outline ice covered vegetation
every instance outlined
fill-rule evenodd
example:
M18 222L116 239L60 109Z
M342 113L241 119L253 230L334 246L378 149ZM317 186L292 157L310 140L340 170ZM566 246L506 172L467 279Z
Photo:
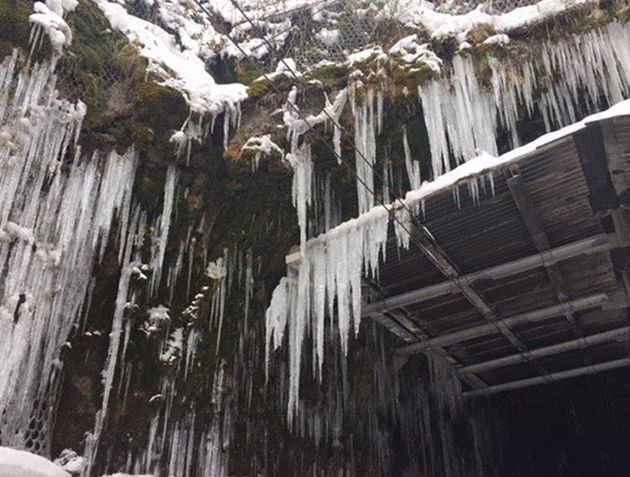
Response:
M625 1L561 0L503 2L400 0L44 0L0 0L0 477L88 477L289 476L487 475L493 445L491 425L461 405L461 380L443 348L408 362L394 354L402 340L363 312L372 298L385 299L385 264L404 263L426 214L447 214L445 207L427 211L427 199L452 193L455 208L441 219L451 221L462 207L460 189L473 207L504 191L493 179L526 155L604 120L612 123L630 114L630 17ZM608 208L601 214L606 225L619 219ZM416 328L411 339L418 341L433 335ZM604 152L624 160L626 152L607 148Z

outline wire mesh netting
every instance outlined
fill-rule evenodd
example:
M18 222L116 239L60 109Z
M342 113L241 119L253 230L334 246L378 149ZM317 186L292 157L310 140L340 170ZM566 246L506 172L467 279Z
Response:
M404 25L418 8L419 0L319 0L307 2L295 2L272 0L237 0L238 5L249 12L256 11L251 16L255 21L254 27L237 14L238 21L229 22L214 10L212 2L207 0L179 0L175 2L197 10L195 14L206 17L201 24L212 25L219 32L228 32L239 41L245 42L253 36L266 39L257 44L266 54L257 55L256 47L250 46L253 55L264 69L273 69L280 58L293 58L300 68L311 66L323 60L336 61L345 59L349 53L363 49L375 44L385 44L403 36L409 31ZM68 94L73 99L78 99L85 94L96 96L104 94L111 87L128 79L128 72L110 60L86 64L84 58L90 58L96 55L73 54L74 44L69 53L60 59L58 70ZM457 15L479 8L488 13L503 13L524 5L533 4L538 0L436 0L434 6L437 11ZM168 25L161 14L160 3L144 0L128 0L124 6L132 15L158 25L178 38L179 32ZM267 41L274 46L270 52L267 47ZM73 19L71 14L69 21L73 27ZM87 46L78 44L75 48ZM121 37L120 42L127 42Z

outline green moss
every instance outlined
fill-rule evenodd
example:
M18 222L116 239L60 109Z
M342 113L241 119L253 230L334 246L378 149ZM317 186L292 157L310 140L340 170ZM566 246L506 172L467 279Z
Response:
M188 107L181 93L171 88L160 85L154 82L147 82L139 85L134 89L133 102L135 120L139 122L145 127L151 129L155 134L168 133L180 128L188 116Z
M325 88L344 86L346 84L349 72L347 66L343 64L328 64L319 68L312 70L309 76L310 78L321 81Z
M263 78L252 82L248 89L248 95L250 99L259 98L266 95L268 93L273 90L271 83L267 80Z
M398 99L405 98L406 103L417 96L417 86L425 84L439 75L426 64L421 64L417 66L412 66L400 64L396 64L392 69L390 74L392 80L394 99ZM408 95L412 96L409 99Z
M33 6L31 2L23 0L0 0L0 61L5 57L11 54L15 48L20 49L24 54L28 54L31 48L29 43L31 28L29 17L33 12ZM34 59L38 61L50 56L52 50L46 36L41 41L41 47L36 50Z

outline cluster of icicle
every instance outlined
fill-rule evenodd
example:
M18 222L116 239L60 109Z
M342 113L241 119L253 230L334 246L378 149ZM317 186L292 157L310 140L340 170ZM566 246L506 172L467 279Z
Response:
M588 112L600 109L604 102L611 104L620 101L630 93L630 31L617 21L606 27L562 42L543 45L541 58L519 63L491 61L491 91L485 89L476 75L473 58L454 57L451 75L418 87L429 138L434 179L450 170L452 156L458 163L481 154L498 155L496 136L500 127L509 131L513 147L520 144L516 124L521 117L541 112L547 130L575 122L583 112L577 105L585 101ZM321 379L321 365L323 361L325 316L336 317L342 349L346 354L351 317L357 332L361 316L361 281L364 273L377 276L379 253L384 252L389 214L385 209L374 209L373 170L376 160L376 138L382 128L382 96L367 87L364 103L358 104L355 91L364 85L358 80L348 89L354 118L358 204L360 216L338 226L314 240L305 243L307 222L306 211L312 199L305 168L312 168L309 145L297 146L299 136L305 132L307 126L294 117L285 122L289 126L295 172L294 195L301 231L301 261L288 277L284 278L274 292L267 314L267 369L271 352L280 347L287 334L290 374L288 413L289 422L295 416L299 399L299 386L303 344L308 333L313 337L314 374ZM406 169L411 189L419 189L421 181L419 163L412 158L405 129L403 136ZM406 209L398 209L394 228L399 246L408 247L410 219ZM469 185L474 200L478 200L480 183L473 181ZM542 77L554 79L541 93L537 84ZM387 181L384 185L384 198L390 195ZM454 200L459 202L458 189L454 189ZM295 104L295 91L288 102Z
M521 144L517 130L517 121L525 115L541 114L547 131L573 123L580 119L580 105L585 104L588 114L600 110L604 101L610 106L630 95L630 30L626 24L615 21L603 28L561 41L544 43L535 58L524 61L491 59L490 89L482 85L475 73L474 60L470 57L455 56L450 75L418 87L430 144L434 179L450 169L449 155L455 156L457 163L475 156L478 149L497 156L497 132L500 127L507 131L513 148ZM544 87L540 87L544 82L549 83Z
M0 64L0 177L0 261L3 265L3 278L0 290L0 354L3 364L0 370L0 428L4 445L38 448L34 435L29 435L29 422L43 421L39 446L46 447L49 443L41 435L46 433L52 417L48 412L59 375L62 348L83 307L94 262L102 257L114 219L128 215L137 160L133 150L121 156L114 152L104 157L100 154L82 158L76 143L85 111L83 103L72 104L58 97L53 66L48 63L17 71L18 56L16 52Z
M388 210L376 208L356 219L345 222L317 238L302 244L301 263L275 288L266 317L266 368L268 373L270 353L281 346L288 328L290 383L289 388L288 419L290 423L296 413L299 400L299 386L303 343L308 332L313 336L313 371L321 381L324 356L326 318L335 316L343 353L347 353L350 330L358 333L361 320L362 292L361 285L364 270L370 272L373 277L377 277L379 260L383 258L389 220Z
M200 328L208 325L217 332L217 353L220 342L220 330L225 309L225 301L236 286L243 290L245 306L241 332L241 341L247 335L251 301L256 275L260 273L260 264L254 257L252 249L243 250L235 249L231 252L225 249L224 255L208 265L206 274L212 281L212 285L203 285L183 313L184 319L188 324L186 331L176 330L170 335L180 333L185 334L178 344L177 364L173 373L162 378L161 391L151 400L161 402L160 410L151 420L146 446L139 454L130 450L126 472L149 473L157 477L164 476L185 477L189 475L210 475L219 477L227 475L227 461L229 454L229 445L233 437L232 408L227 401L234 398L225 390L226 370L222 360L214 373L212 396L213 417L208 421L199 421L196 416L196 403L192 403L183 417L173 418L172 411L176 391L188 378L193 369L198 348L202 344ZM233 376L245 376L249 380L247 386L248 401L250 406L253 390L252 373L239 372L235 368ZM244 359L237 359L234 366L240 366Z

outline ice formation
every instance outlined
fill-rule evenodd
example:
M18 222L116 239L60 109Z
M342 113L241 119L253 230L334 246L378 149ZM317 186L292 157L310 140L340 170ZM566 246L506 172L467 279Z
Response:
M301 367L302 345L307 332L312 333L314 348L314 369L320 378L324 358L325 318L336 316L343 354L347 353L350 330L358 334L361 318L362 291L361 287L363 272L377 274L379 260L384 252L389 216L388 211L382 208L373 208L370 212L358 218L344 223L306 244L298 268L292 276L282 280L274 292L267 312L266 365L268 369L271 352L282 345L284 337L288 336L290 374L288 418L290 423L297 412L299 396L299 379Z
M547 131L573 123L580 119L580 104L584 102L588 112L598 111L605 104L615 104L630 95L630 59L626 48L630 41L630 34L626 26L616 21L599 30L592 31L570 39L543 44L540 56L536 59L516 62L491 60L490 90L484 89L476 73L474 60L469 57L455 56L450 74L418 87L430 144L434 178L451 169L450 155L454 156L456 164L475 155L475 151L480 149L494 155L498 154L496 137L500 126L508 132L513 148L521 144L517 129L517 119L541 112ZM551 78L548 87L541 92L537 86L542 78Z
M163 264L166 251L175 196L175 191L177 183L178 173L176 166L171 165L167 168L164 192L162 213L159 219L159 237L156 245L157 249L153 255L153 273L150 288L151 294L154 294L161 281Z
M410 186L410 190L415 190L420 188L421 184L420 161L411 159L412 154L408 142L407 132L407 128L405 126L403 129L403 147L405 158L405 164L409 182Z
M455 188L460 184L471 181L499 166L503 166L545 145L584 127L589 122L622 115L630 115L630 100L626 100L601 113L590 116L579 122L543 136L528 144L497 157L483 152L456 168L406 194L403 205L395 203L387 207L377 206L356 218L343 223L316 238L309 240L303 247L297 268L290 269L290 274L282 279L274 291L266 315L266 371L268 376L272 353L288 340L289 368L289 381L288 422L292 423L298 413L301 363L305 338L309 332L313 342L314 374L321 380L321 368L324 358L325 327L326 317L337 326L342 353L347 354L350 331L358 332L361 320L362 295L361 284L363 275L378 276L379 261L384 258L388 227L392 213L396 218L394 229L398 246L408 248L410 244L411 218L408 211L418 209L429 196Z
M311 202L312 194L312 180L313 166L310 145L304 143L303 145L287 155L286 159L294 170L292 189L293 204L297 209L300 232L300 237L301 249L303 252L306 241L307 225L307 209Z
M29 20L34 25L36 30L33 40L33 45L37 45L39 33L43 32L47 35L54 50L59 56L62 52L64 47L69 46L72 42L72 31L64 19L65 14L74 10L78 4L78 0L47 0L43 2L38 1L33 4L34 13L30 15Z
M358 206L359 214L366 212L372 208L374 204L374 169L376 162L376 137L377 127L379 123L375 113L375 97L373 89L369 88L367 91L367 98L364 103L360 104L354 98L356 88L361 85L355 83L352 90L353 94L352 109L353 107L354 121L355 163L355 167L357 178L357 186Z
M115 216L122 218L129 207L136 166L134 150L121 156L113 152L105 157L100 154L81 158L78 150L67 164L67 173L61 170L62 160L74 146L85 111L83 103L71 104L57 97L52 66L47 63L18 72L16 53L0 63L0 90L7 92L0 97L0 170L0 262L5 264L0 302L0 354L4 359L0 374L0 412L7 416L0 423L4 443L23 447L27 439L38 440L27 432L29 420L37 415L43 421L44 433L48 431L47 396L53 395L60 366L60 353L72 326L79 317L85 300L93 263L101 255ZM41 446L47 445L46 439L42 438Z

